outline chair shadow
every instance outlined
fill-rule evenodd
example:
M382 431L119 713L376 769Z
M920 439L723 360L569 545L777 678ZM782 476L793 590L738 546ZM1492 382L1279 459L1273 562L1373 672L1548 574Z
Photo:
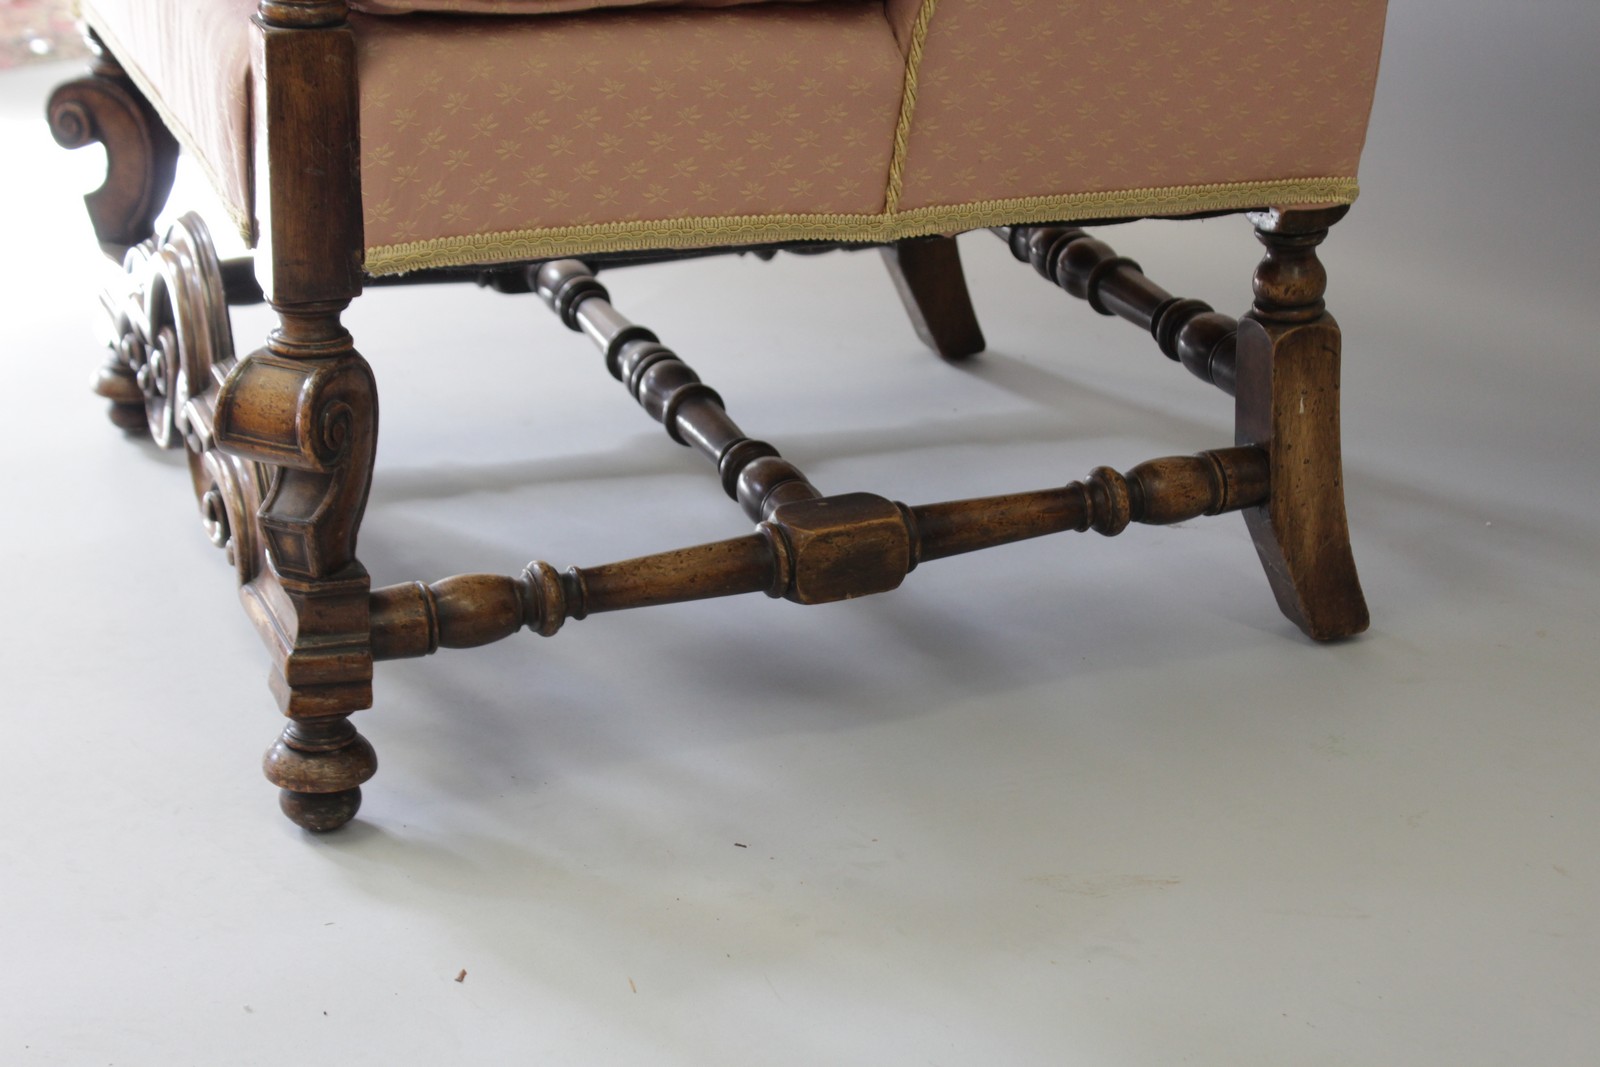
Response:
M933 417L902 425L785 434L779 450L801 464L922 452L949 447L1055 445L1119 435L1133 426L1160 438L1216 440L1217 426L1139 404L1011 355L991 351L962 364L955 370L986 385L1029 401L1035 407L1027 413ZM382 468L374 482L372 502L385 505L563 484L670 475L705 467L704 462L680 449L662 447L659 433L632 432L612 451L510 461L457 464L444 469L428 467Z

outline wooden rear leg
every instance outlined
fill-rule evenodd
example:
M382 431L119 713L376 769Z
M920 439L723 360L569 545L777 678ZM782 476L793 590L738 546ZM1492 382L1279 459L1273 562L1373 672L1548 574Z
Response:
M1265 447L1270 457L1270 496L1266 502L1243 513L1282 612L1311 637L1320 641L1350 636L1367 629L1369 618L1351 552L1343 495L1339 408L1340 330L1323 305L1326 275L1315 249L1348 208L1274 209L1250 215L1266 253L1254 276L1255 306L1238 324L1236 438L1238 444Z
M982 351L986 345L968 292L955 238L936 236L898 241L882 248L883 257L918 337L946 361L958 362Z

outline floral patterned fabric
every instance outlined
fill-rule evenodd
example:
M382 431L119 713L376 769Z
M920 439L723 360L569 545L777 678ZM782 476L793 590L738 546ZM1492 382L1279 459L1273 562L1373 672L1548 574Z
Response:
M362 19L356 23L362 83L363 179L368 244L381 247L432 238L689 216L880 213L904 79L904 60L877 7L852 4L742 7L716 12L598 12L587 16L513 21L478 19Z
M1088 192L1355 175L1365 135L1383 33L1385 1L1153 0L1138 4L1073 0L937 0L920 63L915 115L905 163L903 209L1002 197L1042 196L1069 190Z

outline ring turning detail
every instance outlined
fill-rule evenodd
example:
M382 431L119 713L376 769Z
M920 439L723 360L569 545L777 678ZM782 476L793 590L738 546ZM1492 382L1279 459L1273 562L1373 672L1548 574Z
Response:
M1259 506L1270 496L1269 455L1251 444L1140 463L1125 475L1105 466L1063 487L913 507L865 492L825 496L772 446L747 437L727 414L722 398L651 331L624 318L588 264L570 258L528 267L530 286L570 329L587 334L601 351L608 369L676 442L696 449L716 467L724 487L759 525L746 536L593 567L557 568L537 560L517 576L478 574L379 588L371 597L372 650L376 660L411 657L498 641L524 628L551 637L567 620L610 611L751 593L812 605L894 590L919 563L1060 532L1091 530L1112 537L1133 523L1165 524Z

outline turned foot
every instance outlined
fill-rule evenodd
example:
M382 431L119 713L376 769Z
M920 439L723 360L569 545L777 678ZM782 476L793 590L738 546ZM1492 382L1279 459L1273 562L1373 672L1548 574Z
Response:
M280 790L280 808L291 821L309 831L321 833L338 829L353 819L361 804L361 791L359 786L333 793L306 793L286 789Z
M359 784L371 778L378 765L373 747L357 732L346 716L292 721L265 757L263 767L266 777L281 789L280 806L287 818L311 832L325 832L337 829L353 819L361 803Z
M149 429L144 395L133 373L119 357L118 353L113 351L111 358L101 369L94 382L93 392L109 401L106 414L112 423L127 434L134 437L145 437L149 435Z

